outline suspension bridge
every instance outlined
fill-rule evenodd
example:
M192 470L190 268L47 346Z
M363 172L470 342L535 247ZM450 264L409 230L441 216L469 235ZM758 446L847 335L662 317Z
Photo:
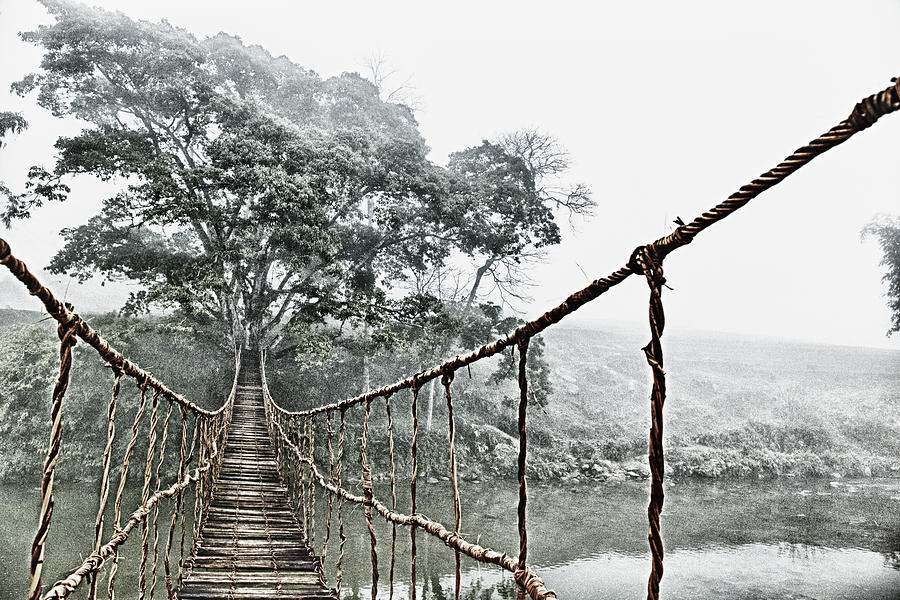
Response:
M372 521L379 517L391 525L388 594L394 597L397 544L409 545L410 597L416 598L417 534L436 537L455 554L456 598L460 596L462 557L507 570L518 584L519 596L540 600L557 598L528 563L527 509L527 422L529 393L526 363L530 339L634 274L643 275L648 285L650 342L643 349L653 376L648 459L651 473L648 510L649 572L647 598L658 599L664 552L659 520L664 501L663 409L667 388L661 341L665 323L662 299L666 256L818 156L900 108L900 80L857 103L849 117L689 223L682 223L669 235L633 250L624 266L569 296L564 302L491 344L362 395L300 412L285 411L270 394L266 380L264 351L245 347L237 358L232 392L219 409L211 412L194 404L117 351L69 306L58 300L0 238L0 261L42 304L59 325L59 373L52 393L49 444L42 474L39 521L31 551L29 600L65 598L80 588L92 600L100 594L115 598L120 547L140 528L140 559L136 562L138 599L164 594L170 599L201 600L219 598L242 600L341 598L345 539L343 512L345 503L363 507L371 550L371 598L379 592L379 547ZM516 516L520 547L510 554L469 541L461 535L462 511L458 486L452 378L458 370L509 348L518 350L518 503L507 509ZM112 372L112 387L107 414L107 439L98 476L99 498L93 545L80 565L53 585L45 585L44 558L53 515L55 466L63 451L64 402L72 367L72 349L78 340L92 347ZM418 393L431 380L441 381L447 406L447 471L454 512L452 527L430 519L418 510L416 495L419 433ZM372 406L377 403L386 413L387 455L390 500L374 496L372 457L368 448ZM117 408L123 379L132 380L141 392L122 456L113 456ZM393 412L399 405L412 416L411 471L401 474L396 467ZM345 457L346 423L349 412L361 413L362 429L358 461ZM140 504L129 513L122 512L129 471L137 471L142 484ZM334 544L338 544L334 587L325 581L324 565ZM398 507L397 485L409 486L410 506ZM360 476L361 491L349 489L349 462ZM316 518L325 519L325 537L318 544L314 538ZM163 483L163 463L176 465L174 479ZM148 447L142 462L134 452L139 437ZM171 516L161 522L160 503L169 503ZM327 495L327 507L316 508L316 492ZM401 527L409 532L405 540L397 536ZM113 513L111 528L105 521L109 510Z

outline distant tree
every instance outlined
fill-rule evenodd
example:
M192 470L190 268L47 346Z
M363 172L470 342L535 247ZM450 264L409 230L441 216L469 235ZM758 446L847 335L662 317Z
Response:
M28 125L27 121L23 118L21 114L7 111L0 111L0 149L4 148L3 138L9 133L15 134L20 133L26 129ZM11 197L12 193L9 188L5 185L3 181L0 181L0 196Z
M487 278L502 298L521 296L521 288L527 281L522 268L523 262L540 257L543 248L560 242L560 231L555 219L555 210L564 209L571 215L589 215L595 205L585 184L567 187L558 184L559 176L569 169L568 155L554 138L534 130L522 130L505 135L495 142L484 141L482 144L451 155L449 169L461 177L466 184L464 193L472 208L464 214L468 220L463 249L475 264L475 270L466 300L468 307L475 303Z
M874 236L878 241L883 252L883 257L881 263L886 269L883 280L887 285L888 304L892 312L892 324L887 335L900 332L900 218L883 217L872 222L864 230L864 236Z

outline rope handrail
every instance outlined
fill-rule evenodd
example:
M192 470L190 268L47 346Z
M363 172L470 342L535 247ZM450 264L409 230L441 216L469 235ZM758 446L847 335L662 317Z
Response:
M497 565L512 573L517 582L524 587L535 600L553 600L557 595L545 586L542 579L529 567L525 566L518 558L465 540L457 531L451 531L439 522L435 521L420 513L406 514L386 505L372 494L371 487L367 487L363 495L357 495L328 481L317 468L312 457L302 451L291 439L284 426L278 420L270 419L269 423L278 433L277 439L294 455L295 459L307 466L318 485L330 493L343 499L378 511L387 522L419 528L444 542L447 546L476 560ZM269 391L265 374L264 361L260 361L264 400L267 412L279 410ZM286 413L282 411L281 416L287 417Z
M64 579L56 582L51 588L40 596L41 600L65 598L77 588L86 576L94 576L91 580L93 597L97 574L110 556L117 557L118 548L127 540L130 533L137 524L146 520L159 501L177 495L179 501L184 491L193 483L199 483L203 474L215 479L214 473L221 461L227 435L228 413L217 413L208 422L212 425L206 428L214 433L210 437L211 453L189 474L185 473L185 477L180 479L185 457L184 437L182 439L181 458L182 462L179 468L178 480L168 488L163 490L157 488L153 494L143 499L141 504L130 516L124 527L115 526L116 531L104 545L98 547L74 570ZM239 358L232 388L224 407L232 406L236 397L240 364ZM166 566L168 570L168 557L178 513L177 507L173 514L165 556ZM171 583L171 577L167 575L168 598L174 598ZM162 445L158 465L163 464ZM143 554L146 561L147 552L146 539ZM158 519L158 511L153 526L156 531ZM114 570L110 578L110 588L114 579ZM144 529L145 537L149 528L145 522ZM105 497L101 497L101 506L105 505ZM159 475L157 471L157 486L159 486ZM157 547L152 555L156 557ZM149 481L149 477L145 476L145 482ZM167 426L162 432L167 432Z
M817 156L849 139L853 135L871 126L881 117L900 109L900 78L893 78L894 85L868 97L856 105L850 116L824 134L797 150L779 164L742 187L723 201L686 224L681 224L671 233L635 250L625 265L603 278L598 279L568 297L561 303L535 319L524 324L509 334L470 352L401 380L344 400L302 411L284 411L292 416L305 416L347 407L406 389L419 388L431 380L498 353L521 340L529 339L627 279L630 275L642 272L635 262L635 253L645 246L661 261L673 251L693 241L699 233L741 208L758 195L781 181Z
M207 410L188 400L169 388L150 373L128 359L109 344L105 339L66 304L58 300L48 288L44 286L22 261L12 254L10 244L0 237L0 264L4 264L14 277L26 286L30 294L37 297L43 304L47 313L55 319L61 327L74 330L75 334L94 349L107 363L138 381L141 385L145 385L155 390L168 400L175 402L191 412L208 417L216 416L226 409L227 401L216 410Z
M198 481L201 475L212 468L214 459L218 457L219 449L201 466L196 468L192 474L164 490L158 491L132 513L125 526L118 531L98 550L90 554L77 569L64 579L57 582L42 596L42 600L49 600L55 598L64 598L73 593L85 576L99 571L105 562L127 539L132 529L145 518L149 515L150 511L161 499L168 498L183 490L191 484Z

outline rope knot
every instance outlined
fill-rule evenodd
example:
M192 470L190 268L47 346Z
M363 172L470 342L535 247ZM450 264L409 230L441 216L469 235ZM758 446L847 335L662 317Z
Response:
M78 316L74 314L74 306L68 302L64 306L72 314L72 318L65 322L59 322L57 329L58 336L62 344L70 347L75 345L77 342L76 334L79 322Z
M454 371L447 371L442 374L441 381L442 385L449 386L452 382L454 378Z
M662 261L660 260L654 247L652 246L640 246L634 251L629 262L629 267L636 271L644 274L651 285L659 289L666 284L666 280L663 274Z
M880 117L900 109L900 78L892 78L893 86L870 96L857 103L850 115L847 119L856 131L861 131L873 125Z

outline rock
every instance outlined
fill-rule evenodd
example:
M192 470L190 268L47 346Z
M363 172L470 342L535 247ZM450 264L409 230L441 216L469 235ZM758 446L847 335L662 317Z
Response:
M622 464L622 470L626 472L635 472L639 474L641 478L648 478L650 475L650 469L648 464L644 461L632 460Z
M434 484L438 483L438 479L432 476L430 477L428 477L426 481L429 484Z
M837 472L834 472L830 474L830 477L834 479L841 479L842 477L842 475L841 474Z
M441 481L448 482L450 480L449 477L445 476L440 477Z

